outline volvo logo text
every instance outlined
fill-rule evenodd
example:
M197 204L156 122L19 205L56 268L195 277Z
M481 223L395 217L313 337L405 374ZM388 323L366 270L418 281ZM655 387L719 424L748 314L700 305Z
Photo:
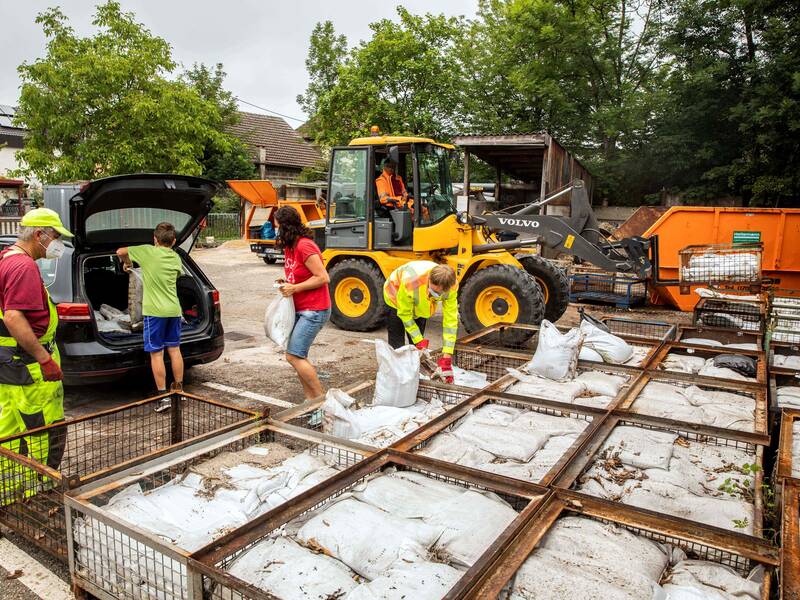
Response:
M538 228L539 226L539 222L535 220L522 219L518 218L506 218L498 217L500 224L505 225L517 226L521 227Z

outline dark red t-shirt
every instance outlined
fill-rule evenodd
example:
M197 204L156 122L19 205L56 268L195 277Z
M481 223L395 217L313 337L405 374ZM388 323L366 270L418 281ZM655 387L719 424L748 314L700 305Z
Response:
M49 322L49 310L46 291L36 262L25 253L13 254L9 256L5 256L11 247L0 253L0 307L3 311L12 310L23 311L36 337L40 337L46 332Z
M305 263L313 255L321 255L321 251L313 241L307 238L300 238L293 248L284 248L286 281L290 283L298 284L308 280L312 275ZM312 290L303 291L293 294L294 302L296 311L307 310L328 310L331 306L331 301L327 284Z

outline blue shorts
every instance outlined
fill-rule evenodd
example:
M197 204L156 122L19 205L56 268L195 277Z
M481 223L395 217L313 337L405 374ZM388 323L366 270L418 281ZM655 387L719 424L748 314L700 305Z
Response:
M297 312L295 316L295 324L288 343L286 353L302 358L307 358L310 347L319 332L330 317L331 309L321 311L307 310Z
M156 352L161 351L166 347L175 347L180 345L181 331L181 317L164 317L144 316L144 350L147 352Z

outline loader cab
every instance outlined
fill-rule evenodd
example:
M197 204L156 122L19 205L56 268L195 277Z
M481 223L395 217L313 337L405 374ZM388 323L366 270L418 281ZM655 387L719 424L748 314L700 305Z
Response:
M340 248L370 250L412 250L414 243L414 231L437 223L455 212L449 164L449 153L452 147L424 138L411 138L387 136L354 139L349 146L334 148L332 152L327 195L328 206L326 229L326 248ZM414 210L391 210L384 207L379 202L375 180L381 175L383 160L389 157L397 163L396 174L403 179L408 193L413 199Z

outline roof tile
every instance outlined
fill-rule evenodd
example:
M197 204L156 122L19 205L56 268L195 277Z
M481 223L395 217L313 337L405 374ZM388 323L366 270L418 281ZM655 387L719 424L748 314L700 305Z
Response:
M254 155L254 160L258 161L258 147L266 147L266 164L283 166L300 167L311 167L321 160L321 155L318 148L305 142L300 134L285 121L279 117L243 112L239 112L240 122L228 128L228 132L238 137L248 145Z

